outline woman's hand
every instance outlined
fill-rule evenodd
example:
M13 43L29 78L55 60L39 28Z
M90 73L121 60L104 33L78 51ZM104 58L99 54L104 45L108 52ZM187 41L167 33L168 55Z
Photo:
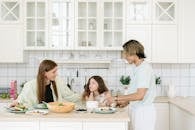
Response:
M17 100L14 100L10 105L10 107L14 107L19 104Z

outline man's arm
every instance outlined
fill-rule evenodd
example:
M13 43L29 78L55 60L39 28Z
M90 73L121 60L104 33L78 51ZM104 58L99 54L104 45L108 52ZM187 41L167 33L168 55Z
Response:
M127 95L124 95L118 96L116 100L119 101L132 101L143 100L144 97L148 89L146 88L139 88L138 87L137 92Z

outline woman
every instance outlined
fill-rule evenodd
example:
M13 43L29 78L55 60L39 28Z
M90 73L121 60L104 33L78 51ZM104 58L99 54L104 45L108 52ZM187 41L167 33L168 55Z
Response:
M134 68L133 77L131 77L132 81L131 79L129 94L127 95L118 96L107 99L110 101L116 101L119 105L124 106L128 104L130 102L131 105L129 106L131 113L132 122L133 130L154 130L155 122L155 109L153 105L153 103L155 96L155 76L153 72L152 67L144 60L145 56L144 51L144 47L138 41L134 40L130 40L123 45L125 59L127 60L129 64L135 64Z
M12 106L14 106L19 103L21 103L29 107L38 103L42 103L42 101L48 102L59 101L64 101L77 102L80 100L80 96L71 91L65 84L61 78L57 77L57 69L58 71L57 65L54 61L50 60L43 60L40 64L37 76L37 78L30 81L25 84L22 90L22 91L18 97L13 103Z
M106 86L103 79L101 78L103 77L97 76L91 76L93 77L89 78L87 85L85 87L85 91L84 91L82 99L85 101L98 101L99 105L100 106L104 106L108 105L105 99L109 97L111 97L111 95Z

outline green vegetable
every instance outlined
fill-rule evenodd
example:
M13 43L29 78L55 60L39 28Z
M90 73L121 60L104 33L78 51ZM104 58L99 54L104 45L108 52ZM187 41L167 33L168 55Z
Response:
M61 104L58 104L58 106L64 106L63 103L59 103Z
M4 99L9 98L9 94L7 93L2 93L1 95L0 93L0 97Z

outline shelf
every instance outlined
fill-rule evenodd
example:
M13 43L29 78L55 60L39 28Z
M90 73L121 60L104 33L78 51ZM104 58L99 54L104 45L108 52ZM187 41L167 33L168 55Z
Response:
M60 63L67 64L109 64L112 62L109 60L57 60L56 62L60 64Z

